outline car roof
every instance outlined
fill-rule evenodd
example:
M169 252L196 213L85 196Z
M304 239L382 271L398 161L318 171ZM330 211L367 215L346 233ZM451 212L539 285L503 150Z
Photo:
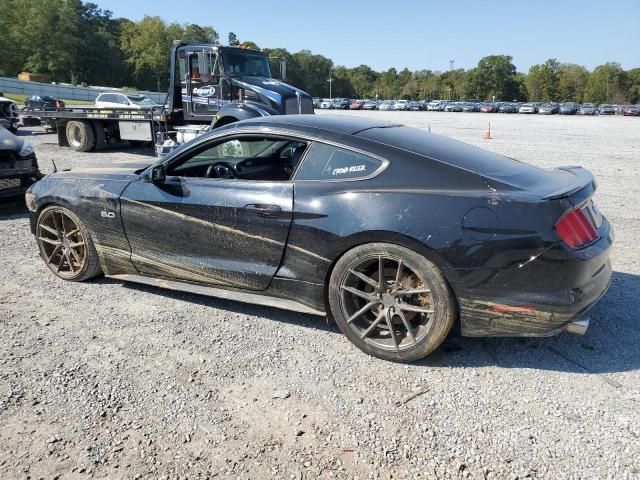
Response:
M256 118L242 121L235 124L239 127L246 125L254 125L279 126L296 130L302 128L311 128L349 135L373 128L386 128L400 125L374 119L327 115L304 114L302 115L280 115Z

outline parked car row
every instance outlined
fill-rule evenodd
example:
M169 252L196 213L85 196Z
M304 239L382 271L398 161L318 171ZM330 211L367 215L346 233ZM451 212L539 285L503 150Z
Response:
M417 101L403 100L354 100L343 98L328 99L314 98L314 108L321 109L379 110L384 111L436 111L459 112L506 113L537 114L549 115L553 114L572 115L611 115L618 114L628 116L640 116L640 105L624 105L602 104L597 106L592 103L586 103L580 104L572 102L559 103L521 102L482 102L478 100L459 101L447 100L421 100Z
M325 98L313 97L313 104L315 109L339 109L362 110L397 110L416 111L427 110L427 100L416 101L404 100L374 100L370 99L358 100L354 100L342 98L329 99Z

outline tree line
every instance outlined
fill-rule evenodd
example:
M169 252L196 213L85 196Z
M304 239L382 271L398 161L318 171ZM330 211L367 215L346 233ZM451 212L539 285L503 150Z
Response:
M86 85L96 85L164 91L167 87L169 78L169 53L173 39L220 44L219 34L213 27L194 24L169 23L156 16L146 16L138 22L123 18L114 18L112 12L100 8L96 4L79 0L0 0L0 76L14 76L23 71L48 74L52 81ZM442 71L404 69L399 71L394 68L379 72L365 65L350 68L335 65L331 59L307 50L291 53L283 48L262 48L269 55L275 77L280 73L280 58L287 59L287 81L315 96L328 97L330 86L332 97L396 99L465 99L523 101L566 101L604 103L640 103L640 67L625 71L618 63L610 62L589 71L582 66L551 59L542 64L531 66L527 73L518 72L509 55L492 55L482 58L474 68ZM227 44L259 48L253 41L241 42L234 33L228 33Z

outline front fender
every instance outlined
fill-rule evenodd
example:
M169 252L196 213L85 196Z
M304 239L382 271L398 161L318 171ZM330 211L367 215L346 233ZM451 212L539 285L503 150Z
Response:
M130 261L130 247L125 234L120 216L120 195L131 180L117 180L74 177L63 173L49 175L33 185L29 191L33 196L33 203L30 212L31 233L35 233L37 219L41 211L48 206L57 205L67 208L78 216L87 230L96 248L101 265L105 274L129 273L135 270Z
M271 108L264 105L251 102L246 102L240 103L234 102L223 105L217 113L214 128L229 124L237 121L266 116L276 115L279 113Z

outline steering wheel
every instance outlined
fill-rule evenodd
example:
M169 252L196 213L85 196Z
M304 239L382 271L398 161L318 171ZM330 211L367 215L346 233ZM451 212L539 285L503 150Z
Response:
M217 162L208 166L205 176L208 178L214 178L233 179L237 178L237 177L233 168L231 165L225 162Z

